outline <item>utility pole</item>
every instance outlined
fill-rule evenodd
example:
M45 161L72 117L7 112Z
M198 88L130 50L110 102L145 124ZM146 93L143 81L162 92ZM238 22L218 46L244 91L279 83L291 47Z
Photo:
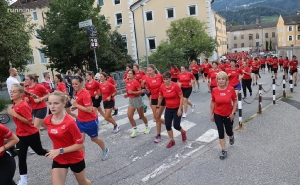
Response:
M142 16L143 22L144 36L145 43L146 55L146 59L147 67L149 65L148 56L148 51L147 40L145 26L145 25L144 21L145 23L144 19L145 21L144 16L144 9L143 8L145 4L143 4L145 3L141 4L142 10Z

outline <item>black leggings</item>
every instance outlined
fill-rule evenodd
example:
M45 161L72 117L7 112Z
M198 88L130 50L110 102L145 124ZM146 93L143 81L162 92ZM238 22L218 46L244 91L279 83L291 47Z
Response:
M27 174L27 161L26 163L27 156L27 152L29 145L35 153L41 156L46 156L44 155L48 152L42 147L41 142L39 132L36 133L28 136L19 136L18 135L19 141L17 144L18 151L19 167L20 175L24 175Z
M248 89L250 93L252 93L251 82L252 84L252 79L246 79L248 80L242 79L242 87L244 96L247 96L246 88L247 86L247 90Z
M218 131L219 135L219 139L224 139L224 127L225 125L225 130L227 135L229 136L233 136L233 129L232 131L233 125L233 121L230 120L229 116L221 116L217 114L214 114L214 118Z
M0 184L3 185L16 185L14 181L13 180L14 175L16 168L16 166L15 159L6 152L5 153L1 158L0 156Z
M173 125L176 130L180 131L181 129L180 123L181 121L181 116L178 116L177 114L178 108L170 109L171 108L167 108L166 107L164 116L165 120L166 130L168 131L172 130L172 122L173 120Z

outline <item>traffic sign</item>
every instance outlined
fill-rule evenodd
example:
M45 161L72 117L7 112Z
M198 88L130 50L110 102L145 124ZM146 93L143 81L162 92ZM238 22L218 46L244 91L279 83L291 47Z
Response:
M79 28L90 26L92 25L92 20L90 19L85 21L79 22Z
M98 41L97 37L90 37L90 48L93 49L98 49L99 47Z

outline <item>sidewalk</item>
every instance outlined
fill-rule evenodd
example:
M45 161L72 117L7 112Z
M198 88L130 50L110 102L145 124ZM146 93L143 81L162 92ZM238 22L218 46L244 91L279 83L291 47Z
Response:
M294 93L287 95L291 98L279 100L276 105L271 105L260 115L258 115L246 124L244 131L239 132L235 132L236 143L232 146L228 146L228 157L223 161L219 159L220 147L218 141L215 141L208 150L194 159L192 161L162 180L159 184L164 185L168 184L172 185L179 184L199 184L203 185L220 184L254 185L259 184L278 184L282 185L295 184L300 184L300 178L299 174L300 164L300 120L300 86L294 87Z

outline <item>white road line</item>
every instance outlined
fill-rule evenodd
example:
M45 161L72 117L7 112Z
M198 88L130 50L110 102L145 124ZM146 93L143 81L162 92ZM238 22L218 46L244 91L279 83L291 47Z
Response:
M202 135L198 138L195 140L198 141L208 143L209 143L216 139L217 137L218 139L218 131L215 129L210 129L208 130Z
M203 145L191 151L183 156L183 158L185 158L191 156L191 155L199 150L205 146Z
M187 121L188 120L183 120L185 121L181 122L181 126L184 130L188 130L196 125L195 123ZM172 127L173 131L173 136L176 137L180 135L181 135L181 133L173 128ZM160 134L163 135L168 136L168 135L167 131L165 131Z

